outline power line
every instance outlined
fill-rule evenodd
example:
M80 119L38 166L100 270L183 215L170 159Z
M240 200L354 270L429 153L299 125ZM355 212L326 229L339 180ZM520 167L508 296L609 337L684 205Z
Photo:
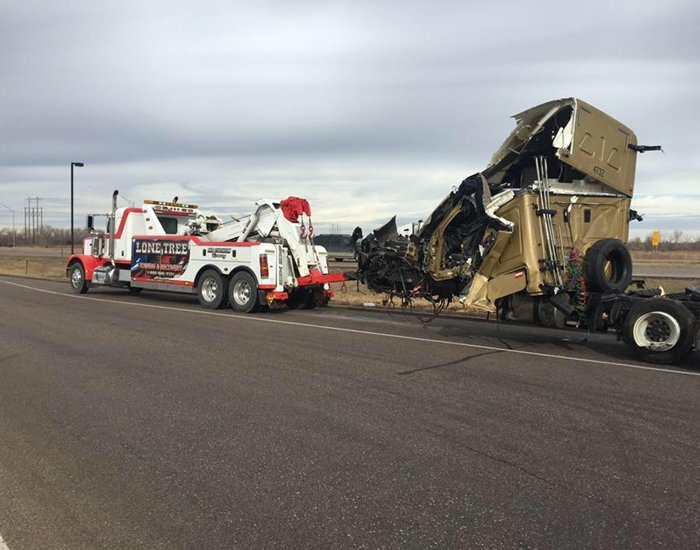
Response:
M24 236L25 242L31 238L32 244L35 244L38 238L42 236L44 231L43 218L43 206L40 206L40 201L45 200L38 197L27 197L27 206L24 207Z

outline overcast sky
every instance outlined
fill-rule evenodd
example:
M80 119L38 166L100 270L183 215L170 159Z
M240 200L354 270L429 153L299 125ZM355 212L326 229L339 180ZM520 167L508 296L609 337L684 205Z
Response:
M647 216L635 234L674 229L700 234L700 117L697 112L700 95L700 3L693 1L482 2L454 1L192 1L60 1L0 0L0 202L16 210L17 224L21 227L26 196L42 197L45 224L69 226L70 161L86 163L76 170L76 222L83 225L85 212L107 212L113 188L136 203L148 198L195 202L223 214L248 212L257 198L308 197L319 232L326 232L332 223L349 233L356 223L370 229L396 213L403 222L423 217L463 178L483 168L514 125L510 115L551 99L576 95L632 127L642 144L662 144L666 154L648 153L638 156L635 207ZM10 213L0 209L0 226L12 223Z

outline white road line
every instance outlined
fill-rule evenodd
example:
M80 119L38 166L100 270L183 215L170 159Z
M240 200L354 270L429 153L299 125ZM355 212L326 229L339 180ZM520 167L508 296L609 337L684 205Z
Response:
M228 313L222 313L201 309L190 309L132 302L126 302L64 293L34 287L4 280L0 280L1 283L42 293L68 298L113 304L117 305L167 310L199 315L217 316L245 322L265 323L296 326L331 331L359 334L378 337L413 341L491 351L553 359L557 359L582 363L611 366L671 374L693 376L700 376L700 372L684 371L633 364L607 361L539 352L495 347L484 345L392 334L340 327L327 326L315 324L266 318L257 316L239 315Z
M9 548L6 543L5 543L1 533L0 534L0 550L9 550Z

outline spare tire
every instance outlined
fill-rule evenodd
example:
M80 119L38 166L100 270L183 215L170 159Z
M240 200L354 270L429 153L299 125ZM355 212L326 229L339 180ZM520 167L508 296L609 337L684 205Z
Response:
M604 239L597 241L585 254L585 268L587 289L592 291L607 292L605 291L622 292L629 286L632 279L632 260L628 250L622 241L615 239Z

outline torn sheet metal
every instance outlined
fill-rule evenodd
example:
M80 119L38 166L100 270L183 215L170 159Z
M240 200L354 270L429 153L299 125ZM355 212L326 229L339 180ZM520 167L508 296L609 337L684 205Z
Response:
M484 170L467 178L437 206L416 233L407 237L399 235L394 218L364 239L357 238L358 278L373 290L398 295L405 299L421 296L433 300L461 296L461 302L492 312L498 299L524 292L531 296L552 296L564 290L564 272L569 250L576 249L581 257L595 242L606 237L627 241L630 210L638 148L636 136L631 130L600 110L576 98L566 98L545 103L515 115L516 127L494 154Z

